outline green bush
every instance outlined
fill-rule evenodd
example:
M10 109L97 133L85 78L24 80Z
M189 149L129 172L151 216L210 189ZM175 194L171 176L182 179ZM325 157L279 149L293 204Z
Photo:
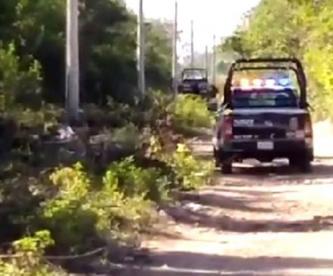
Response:
M171 114L176 130L181 130L201 128L211 128L213 121L213 117L211 113L208 109L207 102L203 99L198 96L188 95L179 95L176 99L172 106L171 110Z
M174 170L180 182L181 188L187 190L197 189L201 186L209 184L212 174L214 168L212 163L195 158L189 148L184 144L179 144L176 151L169 157L169 161L170 165Z
M173 152L165 152L158 137L152 137L150 141L150 145L148 151L149 155L168 164L172 168L175 175L178 180L178 183L176 183L180 189L191 190L207 184L211 181L211 177L213 173L214 167L213 163L195 158L193 154L189 148L184 144L177 144L177 150Z
M125 145L127 148L136 149L139 147L140 143L140 138L139 140L140 134L139 130L133 123L129 123L129 124L125 126L120 128L116 128L112 130L111 131L112 142Z
M24 127L32 129L37 132L38 128L42 128L42 130L46 131L46 129L57 125L60 118L63 113L63 109L62 109L50 104L44 104L39 110L34 110L17 105L13 108L7 112L3 114L4 117L8 117L14 119L17 124Z
M18 239L25 234L27 229L32 229L36 217L39 209L40 203L44 201L45 196L44 194L45 184L42 179L44 173L40 173L39 180L35 177L27 176L28 173L27 164L16 162L1 168L1 177L2 179L0 189L0 203L1 207L0 218L1 223L0 232L0 242L10 242Z
M0 261L0 275L13 276L64 276L68 274L59 268L52 265L44 260L43 256L46 248L54 244L49 231L37 231L34 236L25 237L13 243L13 252L16 256L6 261Z
M76 252L91 246L96 236L95 225L98 219L96 214L86 206L86 204L91 187L91 183L89 177L84 171L82 166L77 164L73 167L60 169L51 174L50 178L57 191L54 196L43 204L42 213L42 217L45 228L50 229L56 241L57 248L71 252Z
M150 201L145 200L142 196L125 197L122 193L115 189L106 186L98 192L92 193L89 201L87 205L94 213L98 215L98 220L95 226L99 236L106 242L111 240L119 243L136 244L138 233L144 229L152 227L155 216L153 207Z
M161 91L149 91L149 92L145 98L143 103L141 103L141 108L146 112L150 125L154 127L155 126L161 121L166 120L167 118L170 114L172 107L172 105L174 98L172 94L167 94Z
M24 104L27 106L38 107L41 102L41 85L40 66L37 61L33 61L26 68L22 68L23 63L16 54L15 45L11 44L8 47L2 48L0 44L0 90L1 104L0 109L3 111L10 110L15 103Z
M158 201L163 200L166 196L167 192L167 188L170 184L167 177L162 175L158 169L152 168L144 169L136 166L132 157L131 157L119 162L111 165L104 178L104 184L109 186L112 182L120 192L121 191L126 197L132 197L136 195L142 196L144 198L149 200Z
M152 202L159 202L168 198L169 178L161 173L158 169L152 168L144 169L136 165L133 158L128 158L120 162L113 163L106 172L101 182L96 184L92 179L84 170L82 166L78 164L71 167L67 167L56 170L50 177L53 186L51 190L53 195L42 204L41 213L41 222L36 225L50 230L56 242L55 251L65 251L70 253L81 252L105 242L109 239L122 239L130 236L141 229L152 226L151 220L154 216Z
M154 207L169 198L169 193L173 188L185 190L194 189L209 182L211 174L211 164L195 158L184 144L179 144L177 151L166 146L165 139L160 143L161 138L166 138L162 131L173 134L168 123L173 120L168 120L170 116L182 127L203 127L209 125L210 116L205 103L199 99L190 97L179 97L173 105L169 96L156 92L157 97L147 97L147 103L140 102L132 109L122 105L123 111L122 120L127 121L125 113L130 110L133 115L140 114L147 122L151 122L148 128L142 129L135 123L120 125L107 133L107 138L113 143L123 144L138 149L143 149L138 154L146 153L143 159L148 160L147 164L139 164L143 155L127 158L118 162L111 163L102 177L98 175L90 175L84 167L79 164L68 167L57 168L50 176L49 181L41 181L37 178L23 190L20 184L11 189L11 200L7 206L15 206L15 210L8 211L9 223L12 227L19 226L19 229L14 237L8 238L13 240L25 233L39 229L47 229L52 235L55 242L51 249L54 254L71 254L80 253L103 245L111 240L136 242L136 234L145 229L153 227L157 215ZM42 122L46 118L51 123L58 113L57 109L43 110L39 113L29 110L22 114L22 124L28 125L32 122ZM9 205L15 198L15 192L16 188L29 201L19 200L16 205ZM200 110L193 115L189 111L193 106ZM200 122L192 121L191 116L198 116ZM149 150L145 151L150 143ZM149 107L146 111L145 104Z

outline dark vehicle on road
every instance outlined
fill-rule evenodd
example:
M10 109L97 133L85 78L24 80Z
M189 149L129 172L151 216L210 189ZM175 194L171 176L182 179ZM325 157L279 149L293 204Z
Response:
M298 168L305 172L310 171L313 158L313 137L311 117L307 100L307 84L302 65L298 59L280 58L282 59L260 59L238 60L231 65L224 89L224 99L219 111L213 137L214 155L216 162L221 168L223 173L232 173L232 162L241 162L245 159L256 159L261 162L270 162L278 158L288 158L290 165Z
M183 70L181 77L181 82L178 87L178 91L179 93L188 94L194 94L202 96L209 99L210 98L215 97L217 92L215 87L209 84L207 73L207 70L200 68L187 68Z

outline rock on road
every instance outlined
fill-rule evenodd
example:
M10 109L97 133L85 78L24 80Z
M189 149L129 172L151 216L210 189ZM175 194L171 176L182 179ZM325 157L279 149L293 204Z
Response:
M168 222L165 228L166 235L146 241L143 245L150 251L150 262L114 275L160 276L169 275L177 276L192 275L300 275L304 276L317 275L333 275L333 159L325 158L314 161L314 171L310 174L300 174L293 171L282 163L278 163L273 167L244 166L237 168L233 176L223 177L217 173L215 186L205 188L196 193L180 195L180 204L167 208L164 212ZM321 140L315 144L326 145L322 152L327 154L329 142ZM203 149L206 145L198 143L194 146ZM318 140L329 136L318 135Z

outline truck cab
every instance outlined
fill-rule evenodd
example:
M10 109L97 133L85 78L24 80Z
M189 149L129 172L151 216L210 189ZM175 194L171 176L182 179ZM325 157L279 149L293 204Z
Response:
M214 158L224 174L232 173L232 165L236 160L241 162L245 159L256 159L261 162L270 162L277 158L288 158L291 166L297 167L304 172L310 171L313 158L313 137L311 116L307 99L307 87L305 74L301 62L296 59L279 58L281 59L243 59L235 61L230 68L224 89L224 100L219 110L214 131L213 142Z
M210 85L208 79L208 74L206 69L200 68L185 68L182 72L181 76L181 80L179 85L178 88L178 92L184 94L193 94L201 96L205 98L210 98L215 97L216 93L217 93L216 88Z

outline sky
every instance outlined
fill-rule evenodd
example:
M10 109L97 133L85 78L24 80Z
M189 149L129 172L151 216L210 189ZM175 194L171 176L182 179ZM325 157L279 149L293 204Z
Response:
M196 52L204 52L206 45L210 48L213 44L213 36L216 35L217 41L224 37L231 35L238 25L242 23L242 18L245 13L260 2L260 0L178 0L179 12L179 30L182 31L181 38L179 44L179 51L183 56L189 49L189 47L184 45L190 42L191 32L190 33L192 19L194 22L194 46ZM174 0L144 0L144 12L146 18L157 18L169 20L172 20L174 16ZM139 0L125 0L129 8L137 13Z

